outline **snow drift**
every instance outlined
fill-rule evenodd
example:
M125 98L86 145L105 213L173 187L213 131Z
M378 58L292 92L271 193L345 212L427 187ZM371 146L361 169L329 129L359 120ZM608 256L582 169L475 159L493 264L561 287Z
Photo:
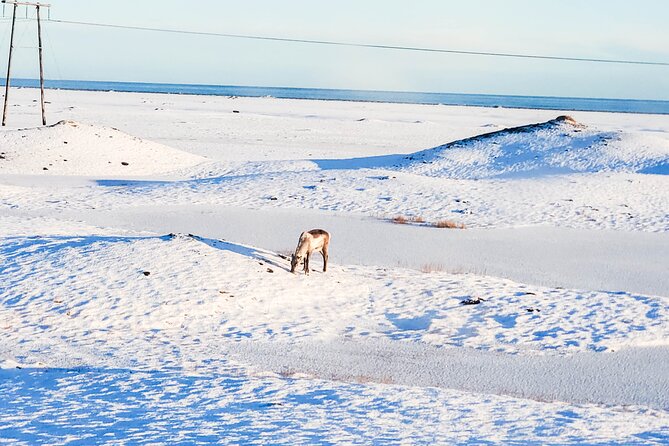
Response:
M569 116L562 116L546 122L505 129L449 143L441 146L404 156L402 160L394 169L427 176L469 179L514 176L531 176L577 172L599 172L603 171L651 173L665 173L669 164L669 141L652 135L600 130L582 125Z
M667 346L669 309L664 298L621 292L587 291L533 286L495 277L438 272L419 274L412 270L330 264L327 273L320 273L320 256L314 257L312 276L289 273L289 258L263 249L210 238L178 234L160 235L25 236L0 238L3 282L0 286L0 327L12 327L6 334L6 346L12 338L20 347L1 359L27 363L45 362L53 366L73 366L78 358L88 365L125 366L124 359L143 358L150 363L168 361L168 356L147 346L153 343L156 329L182 346L199 337L205 350L197 362L216 354L211 350L223 337L232 340L296 340L331 341L379 339L413 342L441 347L464 347L490 351L531 354L597 352L644 346ZM112 356L77 348L75 339L89 345L103 339L107 348L116 349ZM31 351L25 339L54 346ZM467 306L461 302L475 297L482 299L481 305ZM404 347L400 341L396 346L398 355Z
M50 126L0 132L0 173L19 174L45 174L91 176L103 175L108 176L143 175L160 174L195 165L205 161L205 158L128 135L116 129L70 121L62 121Z

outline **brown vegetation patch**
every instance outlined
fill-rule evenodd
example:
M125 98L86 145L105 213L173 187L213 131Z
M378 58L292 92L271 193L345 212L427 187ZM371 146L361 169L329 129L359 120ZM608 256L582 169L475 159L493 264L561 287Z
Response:
M420 271L424 273L440 272L444 270L443 265L435 263L426 263L428 264L424 264L420 267Z
M419 216L414 216L406 217L402 215L399 215L394 217L390 220L394 223L399 224L406 224L411 223L420 224L425 223L426 220L423 217Z
M554 121L557 122L565 122L575 126L580 126L581 124L576 121L572 116L566 115L562 115L557 117Z
M351 381L362 384L371 384L375 383L386 384L395 384L395 382L390 376L373 377L365 375L357 375L345 380L342 380L346 382Z
M400 215L392 218L391 221L396 224L407 224L409 221L410 220L401 215Z
M451 220L440 220L430 224L434 227L439 228L460 229L464 229L466 228L464 224L462 223L458 223Z

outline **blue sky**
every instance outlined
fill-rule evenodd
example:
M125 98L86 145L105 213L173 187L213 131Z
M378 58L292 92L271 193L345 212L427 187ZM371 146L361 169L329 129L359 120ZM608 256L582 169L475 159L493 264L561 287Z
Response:
M46 76L53 79L68 79L306 87L620 98L669 99L669 67L620 65L516 59L323 46L84 27L53 23L45 25ZM483 51L529 53L563 56L669 61L669 2L662 0L592 0L532 1L526 0L412 1L342 0L335 2L246 0L197 2L116 0L109 2L82 0L52 0L51 18L204 31ZM20 22L17 29L17 48L13 74L17 77L37 77L36 51L22 46L33 46L34 22ZM0 65L4 71L10 22L3 19L0 23Z

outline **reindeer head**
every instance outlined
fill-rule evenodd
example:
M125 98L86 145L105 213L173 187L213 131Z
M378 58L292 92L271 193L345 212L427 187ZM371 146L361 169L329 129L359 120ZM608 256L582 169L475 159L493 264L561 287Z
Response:
M296 268L300 264L302 260L302 256L297 255L293 254L292 256L291 254L291 273L294 273Z

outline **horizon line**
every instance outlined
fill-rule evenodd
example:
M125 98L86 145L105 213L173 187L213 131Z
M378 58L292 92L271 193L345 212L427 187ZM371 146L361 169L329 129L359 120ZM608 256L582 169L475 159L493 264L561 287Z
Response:
M197 83L133 81L103 80L61 79L44 79L45 84L48 82L57 83L61 82L79 83L155 85L162 86L182 86L228 88L253 89L300 90L329 91L371 93L379 93L413 95L443 95L466 96L493 97L526 98L564 99L585 100L618 101L653 102L664 103L669 102L669 98L663 99L622 98L602 97L570 96L517 94L489 93L474 93L427 91L369 89L322 87L269 86ZM14 81L27 81L37 83L37 87L27 86L18 86L24 88L39 88L39 78L24 78L18 77L10 80L10 88ZM207 95L203 93L188 93L170 92L164 94L186 94ZM0 86L5 86L5 80L3 77L0 81ZM82 90L75 88L67 88L71 90Z

